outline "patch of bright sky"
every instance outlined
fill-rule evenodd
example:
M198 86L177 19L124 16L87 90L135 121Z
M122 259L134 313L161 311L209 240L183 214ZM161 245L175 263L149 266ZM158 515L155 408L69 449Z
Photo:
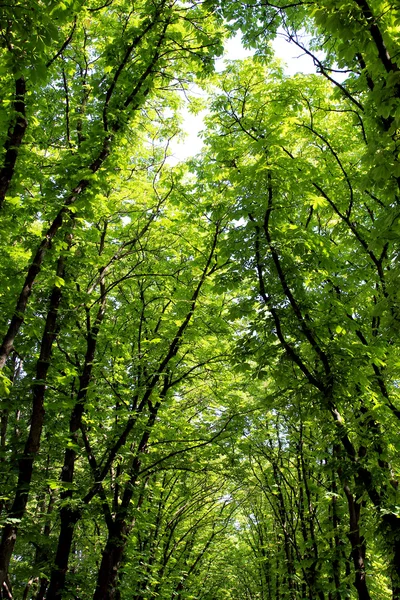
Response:
M175 164L193 156L200 152L203 145L203 141L199 134L204 127L204 118L207 113L206 109L195 115L191 114L187 108L182 111L183 119L183 128L186 132L186 136L184 140L179 142L174 140L170 143L170 149L171 155L168 160L169 164ZM278 32L278 35L272 44L276 57L283 61L285 74L290 76L299 73L309 74L316 72L316 68L311 57L300 50L295 44L288 42L284 35ZM253 51L248 50L242 46L240 34L226 41L224 56L216 60L216 71L222 71L226 60L238 60L247 58L253 55ZM204 92L198 88L194 87L191 92L193 95L197 94L204 98Z

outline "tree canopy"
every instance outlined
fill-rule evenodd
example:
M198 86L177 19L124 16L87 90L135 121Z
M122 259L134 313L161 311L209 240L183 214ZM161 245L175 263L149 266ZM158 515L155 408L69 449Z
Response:
M11 0L0 5L0 150L0 303L1 307L0 388L0 597L5 599L184 600L400 600L399 401L400 362L399 227L400 203L400 9L394 2L377 0L267 1L171 0ZM203 88L207 106L201 154L175 166L169 159L171 141L181 134L181 108L190 99L193 83ZM287 76L269 44L278 33L314 59L316 74ZM254 57L226 63L222 73L214 69L226 39L238 32Z

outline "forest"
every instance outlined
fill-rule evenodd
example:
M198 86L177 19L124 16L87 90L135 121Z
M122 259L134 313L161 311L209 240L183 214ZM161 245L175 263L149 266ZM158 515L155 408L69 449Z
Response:
M0 313L0 598L10 600L400 600L400 396L400 221L400 5L391 0L0 0ZM202 152L183 162L170 161L171 145L182 136L182 108L195 114L206 109ZM287 37L297 53L311 56L317 73L287 76L270 43L279 35ZM214 68L227 40L237 35L253 56Z

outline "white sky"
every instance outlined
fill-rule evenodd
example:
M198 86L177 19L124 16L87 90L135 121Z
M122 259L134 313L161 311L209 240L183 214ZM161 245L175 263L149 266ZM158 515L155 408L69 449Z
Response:
M196 115L191 114L187 109L183 109L183 114L184 120L183 127L187 134L185 140L180 142L172 141L170 145L170 151L172 155L168 161L171 164L175 164L199 153L203 145L203 141L198 134L204 127L203 119L207 111L203 111ZM293 75L298 72L307 73L315 73L316 71L312 58L302 52L297 46L286 41L282 35L278 35L272 44L276 57L281 59L286 66L284 70L287 75ZM224 56L216 60L216 67L217 71L222 71L224 67L224 63L225 59L230 60L245 59L254 53L242 47L240 35L239 34L226 42ZM203 95L200 89L198 95Z

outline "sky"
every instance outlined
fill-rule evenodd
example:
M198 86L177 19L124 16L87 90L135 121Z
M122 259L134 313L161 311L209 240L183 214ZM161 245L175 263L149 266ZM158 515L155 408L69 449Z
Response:
M205 127L203 121L207 111L203 111L196 115L191 114L186 108L182 112L184 120L183 127L187 134L184 140L180 142L173 140L170 145L170 149L171 155L168 161L171 164L175 164L188 158L200 152L203 142L198 133ZM278 35L272 44L276 57L282 59L285 65L284 73L288 75L293 75L299 72L307 74L316 72L312 58L304 53L296 46L285 40L283 35ZM234 60L247 58L253 54L253 52L245 49L241 43L240 34L238 34L233 38L226 41L224 56L216 60L216 67L217 71L222 71L224 67L224 60ZM203 95L200 89L198 95Z

